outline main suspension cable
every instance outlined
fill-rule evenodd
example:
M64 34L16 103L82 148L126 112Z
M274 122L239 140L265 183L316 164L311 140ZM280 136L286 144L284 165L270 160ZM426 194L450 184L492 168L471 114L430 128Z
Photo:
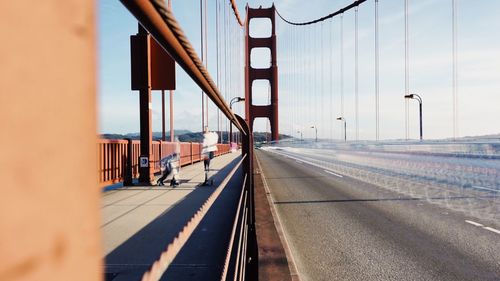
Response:
M308 25L324 21L330 18L334 17L338 15L342 15L345 12L353 8L358 6L364 2L368 1L366 0L357 0L345 7L340 9L339 10L321 18L314 20L306 22L292 22L286 19L281 15L277 9L276 8L276 12L281 19L287 23L293 25Z

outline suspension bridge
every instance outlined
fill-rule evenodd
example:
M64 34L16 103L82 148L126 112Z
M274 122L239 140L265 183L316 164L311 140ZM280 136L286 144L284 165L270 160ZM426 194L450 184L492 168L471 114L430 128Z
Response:
M122 0L110 5L129 16L133 32L121 25L100 44L112 46L112 52L101 52L99 58L119 57L112 73L97 57L97 5L91 1L72 0L62 3L52 0L41 3L0 3L0 28L5 36L0 57L2 78L2 161L3 195L0 201L0 280L489 280L500 280L500 141L498 135L498 98L491 94L498 90L500 44L489 32L498 26L496 15L500 6L492 1L472 4L465 1L358 0L332 4L302 3L304 10L292 12L286 2L264 5L227 0L186 2L187 13L163 0ZM103 118L120 107L120 97L97 100L111 80L135 100L135 119L113 124L135 123L140 130L137 136L114 138L97 137L98 107ZM178 131L187 127L196 132L212 131L219 137L207 170L207 145L198 132L193 139L184 139ZM167 159L174 157L180 172L175 177L180 186L158 186ZM305 19L303 12L314 5L321 6L321 14ZM126 61L127 77L112 77L124 68L118 61ZM119 42L127 42L126 56L121 56ZM463 137L488 133L487 137ZM160 137L153 132L161 127Z

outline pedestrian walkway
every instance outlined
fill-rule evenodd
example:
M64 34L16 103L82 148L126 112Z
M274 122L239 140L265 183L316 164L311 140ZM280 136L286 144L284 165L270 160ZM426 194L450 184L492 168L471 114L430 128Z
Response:
M210 176L214 179L214 186L200 186L204 179L203 163L198 163L182 168L180 175L181 185L174 188L167 186L137 186L120 188L103 193L102 208L102 231L104 239L104 251L106 280L120 281L125 280L138 280L173 240L177 234L241 159L240 153L231 153L212 159ZM216 279L222 269L224 260L242 181L241 167L231 179L225 189L164 275L177 280L209 280Z

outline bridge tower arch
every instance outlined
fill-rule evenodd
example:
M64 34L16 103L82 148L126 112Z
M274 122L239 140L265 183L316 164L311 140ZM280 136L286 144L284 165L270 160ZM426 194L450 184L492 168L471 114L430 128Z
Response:
M271 136L272 140L279 140L278 115L278 84L277 51L275 20L275 8L274 4L269 8L264 8L260 7L256 9L250 8L247 4L246 11L246 18L245 51L245 116L249 126L250 132L253 132L254 119L258 118L269 118L271 129ZM252 85L254 80L268 80L270 85L270 92L271 100L269 105L253 105L253 98ZM263 38L255 38L250 36L250 21L254 18L266 18L270 19L272 28L271 37ZM269 48L271 57L271 64L269 68L252 68L251 63L251 52L253 48Z

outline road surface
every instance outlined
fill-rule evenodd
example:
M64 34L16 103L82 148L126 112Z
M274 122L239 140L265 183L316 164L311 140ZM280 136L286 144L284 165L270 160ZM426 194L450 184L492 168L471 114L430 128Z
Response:
M257 156L279 218L302 281L309 280L500 280L500 225L490 220L481 220L448 208L444 205L431 203L426 197L410 196L385 188L380 187L301 161L300 157L290 158L281 154L257 150ZM455 200L467 200L467 198L458 198ZM433 198L434 203L440 198Z

